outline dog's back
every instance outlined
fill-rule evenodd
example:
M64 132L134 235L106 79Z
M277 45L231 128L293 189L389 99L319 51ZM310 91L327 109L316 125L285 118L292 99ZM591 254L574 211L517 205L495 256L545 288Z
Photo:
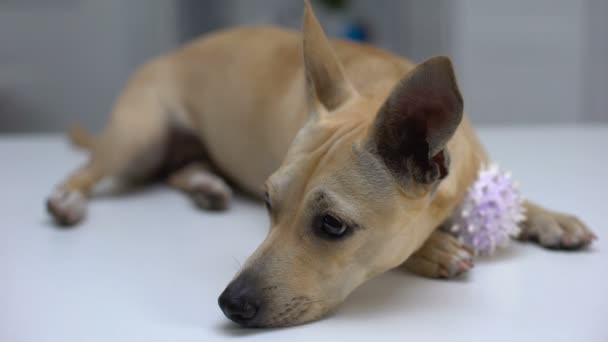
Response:
M171 81L163 80L164 85L170 84L172 89L163 92L173 94L169 97L171 112L176 113L185 126L190 127L202 138L214 162L225 173L247 191L259 192L260 185L282 160L291 141L307 117L305 79L302 55L302 38L300 33L273 27L243 27L215 33L197 40L174 52L160 58L155 63L164 64ZM415 65L411 62L368 45L348 41L336 40L333 45L338 56L343 62L345 72L360 94L385 98L396 82ZM154 72L164 68L156 67ZM238 170L248 170L244 174Z

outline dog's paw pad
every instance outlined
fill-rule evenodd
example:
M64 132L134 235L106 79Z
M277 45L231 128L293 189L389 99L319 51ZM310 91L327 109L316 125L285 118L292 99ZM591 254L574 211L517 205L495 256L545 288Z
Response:
M587 247L596 237L586 225L574 216L557 213L544 212L528 218L528 221L523 226L523 233L520 239L534 241L538 243L542 246L551 249L557 249L574 250Z
M228 209L230 205L232 197L232 190L223 180L213 177L202 177L192 179L190 194L193 200L198 207L208 210L220 211Z
M75 191L66 191L58 189L54 191L48 199L46 204L48 212L52 215L57 223L61 225L68 226L75 225L83 219L86 213L86 198L81 192Z

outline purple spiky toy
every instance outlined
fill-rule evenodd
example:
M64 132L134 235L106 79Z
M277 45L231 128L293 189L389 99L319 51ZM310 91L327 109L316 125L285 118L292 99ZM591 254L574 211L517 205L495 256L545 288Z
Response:
M497 165L481 168L477 179L471 186L462 202L457 208L451 218L451 225L446 227L451 233L458 237L462 243L474 250L476 254L492 254L496 248L507 245L511 237L517 235L520 229L518 225L524 218L524 209L522 205L523 200L518 190L517 185L511 178L510 174L501 170Z

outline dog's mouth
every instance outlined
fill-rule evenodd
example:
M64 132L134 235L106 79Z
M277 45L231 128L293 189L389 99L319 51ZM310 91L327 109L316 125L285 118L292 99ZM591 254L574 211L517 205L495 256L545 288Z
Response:
M266 318L261 320L258 325L260 327L282 327L295 325L314 320L315 314L312 312L317 301L311 300L310 298L303 296L298 296L289 299L281 305L277 305L272 309L268 311Z
M301 324L314 320L322 316L323 311L318 302L304 296L297 296L290 299L281 304L268 304L263 302L259 302L248 303L236 298L228 299L220 297L219 303L220 307L227 318L244 327L255 328L262 328L283 327Z
M324 300L316 300L306 295L286 295L284 287L276 286L257 287L254 280L245 274L240 276L228 285L218 299L218 303L222 311L227 318L244 327L255 328L285 327L305 323L320 318L326 311Z

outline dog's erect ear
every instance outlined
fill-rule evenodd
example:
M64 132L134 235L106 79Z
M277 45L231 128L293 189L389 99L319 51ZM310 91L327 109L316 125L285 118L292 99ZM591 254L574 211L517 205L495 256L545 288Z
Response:
M432 57L419 65L401 80L394 89L378 113L370 133L370 142L392 173L402 184L412 180L421 184L431 184L448 176L449 156L445 148L447 143L456 130L462 118L463 104L462 98L457 86L452 64L448 57Z
M348 81L345 76L343 68L331 46L321 26L316 17L308 0L305 0L305 4L302 27L303 41L303 55L305 66L308 97L310 103L314 105L318 102L330 111L338 107L352 96L355 91L353 87Z

